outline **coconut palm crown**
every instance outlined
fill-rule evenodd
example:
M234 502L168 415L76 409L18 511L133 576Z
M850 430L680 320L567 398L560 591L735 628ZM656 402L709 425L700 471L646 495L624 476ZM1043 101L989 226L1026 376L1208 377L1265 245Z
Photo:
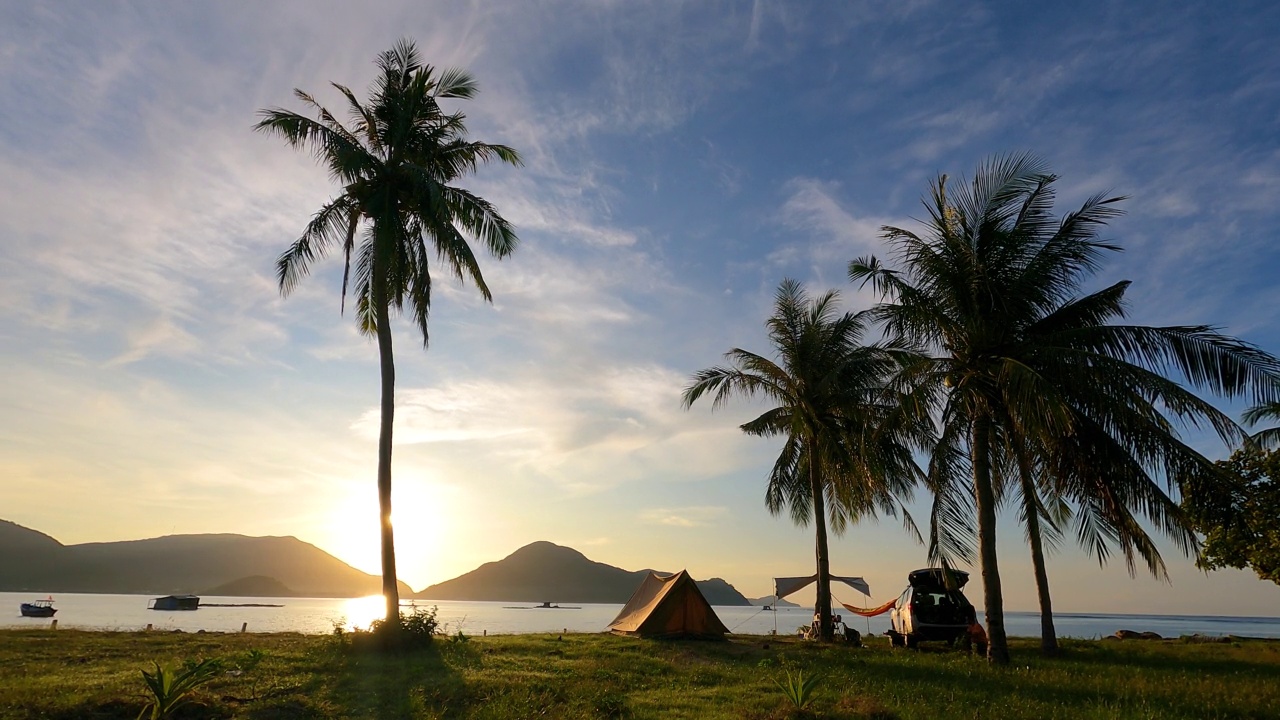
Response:
M459 69L438 70L422 63L413 43L404 39L377 58L378 75L364 104L345 85L332 84L346 100L348 120L345 124L304 90L295 90L295 97L312 111L310 116L279 108L262 110L255 130L282 137L290 146L310 151L340 186L340 192L317 211L298 239L277 259L279 290L287 296L318 260L335 251L342 255L342 307L349 289L356 298L356 323L363 334L377 336L382 383L378 478L382 548L383 589L387 621L394 626L400 622L391 513L391 457L394 410L394 370L390 310L409 311L426 347L431 299L433 256L445 271L463 281L470 280L488 302L492 297L469 241L477 241L497 259L511 254L518 243L513 228L488 201L452 183L494 159L518 166L521 157L510 147L468 140L463 113L447 113L438 105L441 99L471 99L478 90L473 77Z
M930 466L930 486L945 488L962 476L973 495L991 662L1009 662L995 540L997 507L1006 492L1022 493L1024 521L1048 520L1051 532L1063 518L1063 500L1075 506L1078 539L1104 560L1110 546L1119 545L1132 569L1135 552L1156 572L1163 566L1134 514L1143 515L1187 552L1196 542L1177 506L1161 489L1158 478L1168 487L1181 475L1214 473L1212 464L1178 438L1177 426L1210 427L1228 444L1244 437L1236 423L1172 379L1226 397L1269 397L1280 362L1257 348L1204 326L1149 327L1107 324L1125 315L1124 294L1130 283L1121 282L1091 294L1081 294L1081 284L1098 270L1103 256L1120 248L1098 238L1099 230L1120 214L1121 197L1094 196L1060 219L1052 214L1056 176L1031 155L992 158L953 193L944 174L932 186L923 233L892 227L882 228L895 268L868 256L849 263L849 280L871 285L885 300L870 311L894 339L929 353L929 357L904 370L898 380L941 419L940 439ZM954 537L934 537L930 546L940 557L965 546ZM953 492L944 499L953 515L962 496Z
M686 409L708 392L713 395L713 409L721 407L733 396L761 397L774 406L740 428L749 435L784 438L784 445L769 474L764 503L774 516L788 511L795 525L814 523L819 637L827 641L833 637L827 528L841 535L848 525L876 512L902 516L910 531L916 530L901 505L920 476L909 449L927 436L931 427L893 422L899 400L886 385L903 361L899 347L860 344L866 329L866 314L839 313L837 292L830 292L811 300L797 281L785 280L776 291L774 312L767 322L768 336L778 361L736 347L725 355L730 364L697 371L682 395Z
M1243 415L1242 419L1244 423L1250 426L1265 422L1280 422L1280 401L1273 401L1261 403L1247 409ZM1280 426L1259 430L1252 435L1253 441L1264 448L1271 449L1280 448Z

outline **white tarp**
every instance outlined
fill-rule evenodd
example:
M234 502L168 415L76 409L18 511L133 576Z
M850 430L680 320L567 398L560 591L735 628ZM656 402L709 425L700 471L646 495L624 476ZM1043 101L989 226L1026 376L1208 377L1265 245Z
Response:
M780 599L797 592L817 580L817 574L811 576L775 578L775 595ZM868 597L871 595L869 586L862 577L852 577L832 576L830 580L842 582L857 590Z

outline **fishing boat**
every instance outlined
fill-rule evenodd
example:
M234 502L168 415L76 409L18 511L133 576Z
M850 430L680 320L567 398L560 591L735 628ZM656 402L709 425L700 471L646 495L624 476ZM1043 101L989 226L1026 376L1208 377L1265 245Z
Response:
M54 616L57 611L53 606L53 602L51 598L43 600L35 600L29 603L21 603L20 607L21 615L25 617L29 617L46 618Z

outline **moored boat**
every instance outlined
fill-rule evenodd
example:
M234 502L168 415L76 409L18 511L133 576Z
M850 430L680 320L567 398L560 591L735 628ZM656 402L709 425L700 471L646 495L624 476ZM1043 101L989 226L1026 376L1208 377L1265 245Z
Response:
M199 608L200 598L194 595L170 595L151 600L147 609L158 610L167 610L172 611L179 610L183 611L190 610L196 610Z
M53 606L53 600L50 598L43 600L35 600L29 603L21 603L20 607L21 615L25 617L29 617L46 618L51 617L58 611Z

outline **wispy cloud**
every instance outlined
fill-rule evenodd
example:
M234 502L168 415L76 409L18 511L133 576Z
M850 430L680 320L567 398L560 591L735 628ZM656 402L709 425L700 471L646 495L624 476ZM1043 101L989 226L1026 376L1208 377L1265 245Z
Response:
M679 393L685 378L669 370L655 366L572 368L573 384L553 374L532 373L504 382L479 380L446 382L438 387L400 390L397 397L396 442L405 445L428 443L457 445L443 452L450 457L472 457L528 479L543 478L574 494L591 493L622 484L660 477L666 482L693 481L732 472L744 463L740 448L745 442L733 423L698 413L687 413L680 409ZM363 439L377 438L380 416L376 409L367 410L351 427Z
M1042 154L1062 176L1060 211L1103 189L1133 196L1108 234L1128 249L1097 280L1131 278L1134 321L1218 323L1272 349L1280 345L1274 233L1280 161L1274 142L1280 55L1267 51L1280 9L1153 11L1143 3L1009 13L988 3L955 8L936 2L694 4L537 2L432 5L392 0L378 7L289 1L236 7L9 4L0 10L0 364L2 505L76 539L202 529L253 532L323 527L326 541L344 543L342 514L359 499L371 520L378 348L338 314L339 263L324 260L288 299L278 294L272 261L336 187L311 157L249 130L259 107L291 104L295 86L340 106L331 79L362 93L373 76L372 58L401 36L413 37L431 64L469 68L482 88L476 100L458 103L475 138L516 146L524 168L486 167L465 182L516 222L523 244L509 260L480 259L496 302L491 306L443 272L436 279L430 345L425 354L409 322L394 321L399 395L396 458L398 506L430 516L439 500L470 524L405 523L411 543L457 550L404 555L423 577L511 551L507 543L557 535L564 526L621 554L660 522L702 539L736 537L735 554L758 536L724 520L748 511L734 488L758 486L777 448L736 429L759 405L681 410L678 395L691 372L736 346L768 351L761 324L783 275L849 292L844 266L857 255L883 254L880 225L911 226L928 179L968 173L985 155L1026 149ZM810 538L767 520L778 568L808 556ZM632 566L675 567L685 549L651 541ZM69 490L55 509L29 489L51 481ZM755 564L709 548L700 555L758 574Z
M642 522L683 528L692 528L712 525L728 515L728 509L724 507L706 506L694 506L692 507L660 508L653 508L645 510L639 516Z

